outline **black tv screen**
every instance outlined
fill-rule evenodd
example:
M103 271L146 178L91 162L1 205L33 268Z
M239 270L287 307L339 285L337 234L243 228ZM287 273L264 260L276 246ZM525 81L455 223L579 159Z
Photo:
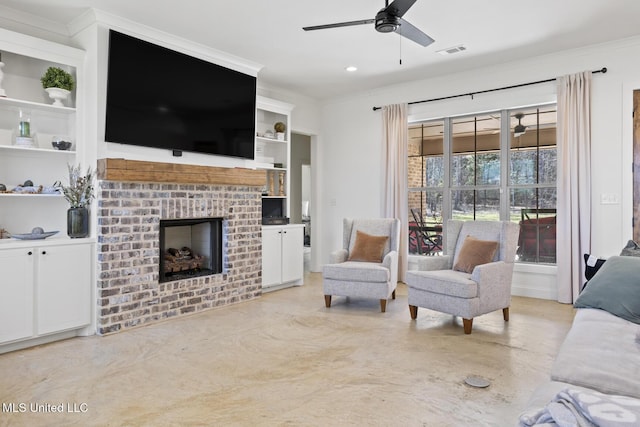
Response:
M256 94L256 77L233 70L114 31L110 30L109 41L106 110L105 141L116 143L254 159Z

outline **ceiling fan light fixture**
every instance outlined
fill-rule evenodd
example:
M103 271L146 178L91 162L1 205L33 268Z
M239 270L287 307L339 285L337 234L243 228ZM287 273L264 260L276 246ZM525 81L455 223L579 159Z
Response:
M521 124L521 120L524 116L524 114L522 113L517 113L513 116L518 119L518 123L519 124L514 127L514 137L518 137L522 135L526 132L527 127Z
M400 24L399 18L388 13L383 9L376 15L375 22L375 27L376 31L383 33L388 33L393 32L397 29Z

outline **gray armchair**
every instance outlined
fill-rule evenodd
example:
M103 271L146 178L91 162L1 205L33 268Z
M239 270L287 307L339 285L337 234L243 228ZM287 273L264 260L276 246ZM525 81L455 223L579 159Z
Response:
M513 222L487 221L461 221L449 220L446 226L446 244L443 256L427 257L420 260L418 270L407 271L406 280L408 287L408 301L411 318L416 320L418 307L421 307L462 317L465 334L471 334L473 318L502 308L505 322L509 320L509 309L511 298L511 285L513 268L519 233L519 226ZM466 236L471 236L486 244L488 241L497 242L497 249L491 261L474 267L472 262L468 267L469 272L454 270L454 265L458 270L464 261L460 255Z
M391 218L375 219L358 219L344 218L343 223L343 248L332 253L330 263L323 267L323 285L326 307L330 308L333 295L337 296L371 298L379 299L381 312L385 312L387 299L391 296L394 300L397 283L398 265L398 250L400 234L400 220ZM360 256L363 249L367 253L365 257ZM365 260L373 252L371 259ZM367 234L358 236L358 232Z

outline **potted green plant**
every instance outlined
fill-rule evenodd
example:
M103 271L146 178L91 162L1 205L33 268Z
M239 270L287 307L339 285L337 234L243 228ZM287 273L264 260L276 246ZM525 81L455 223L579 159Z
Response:
M86 173L82 174L81 165L73 166L68 164L69 180L69 185L64 185L58 181L53 185L62 193L64 197L69 203L70 207L67 212L67 234L72 238L80 238L89 236L89 213L88 208L94 197L93 174L91 167L87 169Z
M60 106L64 106L61 100L66 100L76 84L72 75L59 67L49 67L41 78L42 85L45 90L54 101L53 105Z

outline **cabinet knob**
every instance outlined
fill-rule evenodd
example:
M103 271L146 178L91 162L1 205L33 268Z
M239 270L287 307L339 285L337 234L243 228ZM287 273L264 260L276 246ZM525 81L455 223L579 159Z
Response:
M46 251L43 250L42 253L42 255L46 255Z
M30 252L29 250L28 255L32 255L33 254L31 250Z

